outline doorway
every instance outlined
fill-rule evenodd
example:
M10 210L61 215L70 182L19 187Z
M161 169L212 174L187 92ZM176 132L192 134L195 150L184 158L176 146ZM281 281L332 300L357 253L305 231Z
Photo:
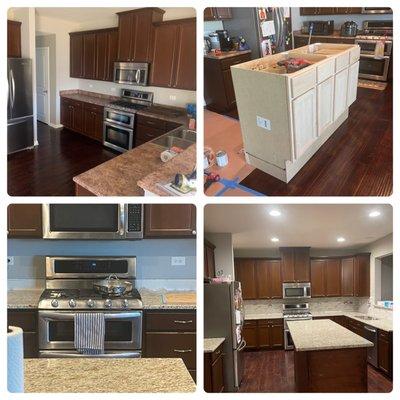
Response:
M50 54L49 47L36 47L36 86L37 108L37 120L42 122L49 125L50 119L50 98L49 94L50 90Z

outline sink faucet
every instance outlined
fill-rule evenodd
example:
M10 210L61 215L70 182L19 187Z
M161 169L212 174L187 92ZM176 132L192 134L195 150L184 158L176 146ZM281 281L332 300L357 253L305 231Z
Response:
M308 47L311 43L311 38L313 30L314 24L311 22L309 26L309 34L308 43Z

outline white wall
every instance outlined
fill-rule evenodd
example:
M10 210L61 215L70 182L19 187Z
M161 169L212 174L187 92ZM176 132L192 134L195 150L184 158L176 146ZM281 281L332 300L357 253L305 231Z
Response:
M8 11L8 19L21 22L21 54L22 58L30 58L32 61L32 89L33 97L32 101L33 107L33 116L34 138L35 146L37 143L37 122L36 117L37 117L36 86L36 66L35 64L36 60L35 37L35 8L18 8L10 8Z
M217 233L211 234L205 234L206 239L212 243L216 247L214 252L215 258L215 271L217 276L222 276L226 277L231 276L232 279L234 279L234 259L233 252L232 233Z

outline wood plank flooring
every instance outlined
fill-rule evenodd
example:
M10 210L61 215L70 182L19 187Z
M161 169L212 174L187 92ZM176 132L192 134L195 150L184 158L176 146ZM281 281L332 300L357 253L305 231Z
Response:
M327 141L291 181L287 184L257 169L244 179L241 183L250 188L269 196L389 196L392 192L393 159L392 138L393 133L392 122L392 87L388 86L385 91L381 91L358 88L358 99L350 108L349 118L345 122Z
M19 152L8 156L8 192L10 196L74 196L73 177L94 167L118 155L110 150L106 149L102 144L66 129L58 130L38 121L38 137L39 145L33 149Z
M277 351L250 351L244 353L244 377L239 391L252 393L259 392L270 392L274 393L285 392L295 392L294 369L294 351L275 350ZM368 392L377 393L386 393L392 391L392 382L382 374L371 366L368 366Z

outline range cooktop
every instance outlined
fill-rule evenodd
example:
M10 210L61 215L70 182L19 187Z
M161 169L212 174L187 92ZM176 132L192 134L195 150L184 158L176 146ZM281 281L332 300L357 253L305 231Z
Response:
M110 103L109 106L114 107L127 108L133 110L140 110L148 107L148 105L145 105L127 101L123 100L117 100Z

